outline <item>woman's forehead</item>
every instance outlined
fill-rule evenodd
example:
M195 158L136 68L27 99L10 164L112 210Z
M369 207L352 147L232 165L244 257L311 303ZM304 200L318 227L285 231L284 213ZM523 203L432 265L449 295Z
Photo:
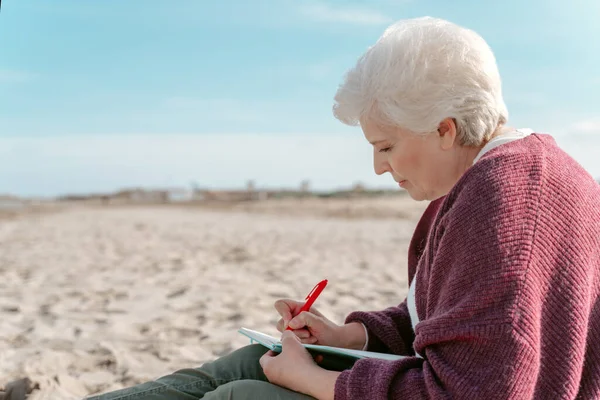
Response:
M387 133L379 129L375 126L361 126L365 137L368 142L372 145L376 145L383 142L390 140L392 136L388 131Z
M364 135L368 142L374 145L378 143L398 139L404 137L408 135L413 135L408 130L398 127L388 126L384 126L377 124L373 122L369 122L365 121L365 125L361 123L361 127L363 131Z

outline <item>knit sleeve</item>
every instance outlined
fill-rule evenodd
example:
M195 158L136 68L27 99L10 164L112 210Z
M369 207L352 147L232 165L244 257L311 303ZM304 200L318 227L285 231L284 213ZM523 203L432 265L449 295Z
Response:
M447 324L441 323L437 329L441 332L436 339L432 339L425 349L425 360L413 355L397 361L390 361L375 359L362 359L357 361L352 368L341 373L335 385L335 400L355 400L370 399L375 400L468 399L484 399L488 400L503 399L523 400L532 398L534 385L538 367L535 352L517 336L512 337L506 328L483 327L478 329L472 329L462 335L458 330L450 331Z
M531 170L508 179L487 175L473 176L450 193L428 243L431 251L419 268L419 278L416 283L417 307L422 318L417 326L413 347L423 358L412 356L396 361L361 359L350 369L342 372L336 383L335 400L382 399L516 399L532 399L539 368L539 355L531 338L540 336L539 327L520 323L518 307L520 296L526 296L524 277L529 266L539 197L539 170ZM363 320L382 343L392 343L393 327L400 325L402 311L371 315Z
M358 311L352 313L347 316L345 323L358 322L362 323L366 327L368 340L367 345L367 351L390 353L401 355L414 355L412 344L414 337L406 300L397 307L390 307L382 311L372 311L368 312Z

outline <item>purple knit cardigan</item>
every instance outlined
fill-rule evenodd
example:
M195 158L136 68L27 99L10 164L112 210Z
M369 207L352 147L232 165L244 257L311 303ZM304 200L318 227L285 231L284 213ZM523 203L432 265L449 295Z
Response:
M345 322L359 321L366 325L369 335L368 350L393 353L408 356L398 361L362 359L338 378L335 389L335 400L374 399L600 399L600 186L583 168L557 146L549 135L533 134L525 138L493 149L467 171L447 196L431 203L416 228L409 250L409 281L418 267L415 300L420 322L413 333L406 303L377 312L353 312ZM414 357L415 350L425 358Z

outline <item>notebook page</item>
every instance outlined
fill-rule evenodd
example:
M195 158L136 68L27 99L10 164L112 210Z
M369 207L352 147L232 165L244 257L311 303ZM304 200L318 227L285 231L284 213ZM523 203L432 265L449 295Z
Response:
M272 350L281 345L280 340L272 336L256 331L241 327L238 332L246 336L255 341L256 341Z
M305 344L304 347L320 352L327 353L338 354L342 354L350 356L357 358L374 358L387 360L391 361L398 360L405 358L404 356L397 355L393 354L372 352L366 351L356 350L341 348L326 346L317 345Z

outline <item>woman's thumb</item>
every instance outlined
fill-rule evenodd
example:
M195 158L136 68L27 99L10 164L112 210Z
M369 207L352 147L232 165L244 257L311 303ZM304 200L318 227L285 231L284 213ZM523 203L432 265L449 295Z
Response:
M301 346L301 343L299 339L292 332L286 331L284 333L283 331L281 342L284 350L284 352L286 348L290 348L290 346Z
M284 328L288 326L289 322L293 319L292 314L289 312L284 312L282 316L282 317L284 324Z
M309 312L304 311L289 321L289 327L293 329L300 329L304 327L314 327L318 321L319 317Z

